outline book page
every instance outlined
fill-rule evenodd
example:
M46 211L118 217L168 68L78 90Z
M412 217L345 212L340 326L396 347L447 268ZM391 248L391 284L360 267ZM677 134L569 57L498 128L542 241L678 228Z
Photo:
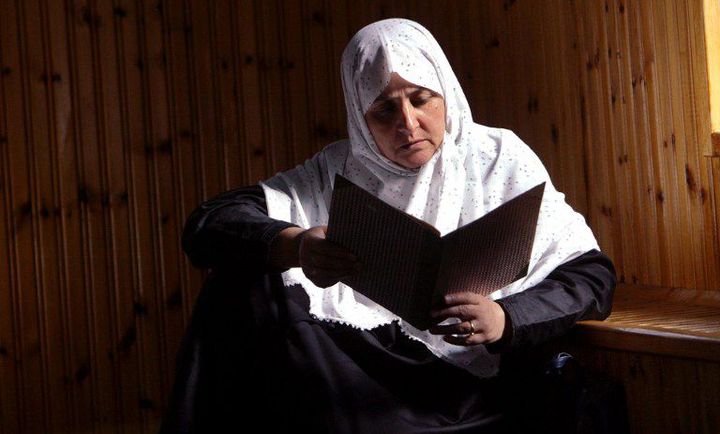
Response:
M545 184L542 183L500 206L479 219L442 237L442 259L434 298L438 298L447 293L465 291L471 291L486 295L511 283L527 274L539 211Z
M327 233L328 240L347 248L356 254L363 267L359 273L341 281L354 289L408 321L417 317L426 318L430 312L418 307L428 305L434 287L440 254L440 241L439 232L431 226L393 207L337 174L334 188Z

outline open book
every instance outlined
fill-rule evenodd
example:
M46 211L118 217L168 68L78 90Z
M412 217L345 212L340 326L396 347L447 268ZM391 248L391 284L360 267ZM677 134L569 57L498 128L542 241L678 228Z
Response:
M540 184L491 211L482 217L441 237L439 231L429 224L389 205L340 175L336 175L327 233L327 239L355 253L363 266L360 272L341 281L420 329L425 330L433 323L429 313L432 307L441 302L444 295L451 292L470 291L486 295L511 283L527 274L537 221L545 183Z

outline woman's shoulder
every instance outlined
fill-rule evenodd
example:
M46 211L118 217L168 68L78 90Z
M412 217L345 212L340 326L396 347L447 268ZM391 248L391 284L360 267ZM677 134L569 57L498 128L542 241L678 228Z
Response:
M499 148L522 145L527 146L523 140L513 131L506 128L496 127L492 127L476 124L476 128L485 133L490 140Z
M330 143L317 152L303 163L297 166L295 170L319 176L324 173L332 173L343 166L348 155L350 147L347 138Z
M533 160L538 158L536 154L532 149L520 136L510 129L497 127L491 127L475 124L484 134L489 140L490 144L489 148L491 148L497 158L507 157L514 158L527 158Z
M320 151L315 155L323 155L326 160L344 160L347 156L349 152L350 148L350 141L347 139L342 139L331 143L327 145Z
M333 173L340 172L349 152L349 141L344 139L330 143L314 154L292 168L276 173L276 175L263 181L261 184L266 187L271 186L278 189L286 185L292 185L296 187L306 185L316 187L315 182L325 182L328 173Z
M522 152L522 148L528 146L513 131L505 128L493 127L475 123L473 124L471 133L472 139L468 142L471 144L471 148L473 155L479 153L483 155L483 159L493 161L508 155L517 153L518 151Z

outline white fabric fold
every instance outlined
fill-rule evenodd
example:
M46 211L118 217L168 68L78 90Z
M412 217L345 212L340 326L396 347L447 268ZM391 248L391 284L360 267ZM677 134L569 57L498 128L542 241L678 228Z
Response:
M539 158L518 136L508 130L487 127L474 123L466 98L444 54L431 34L417 23L402 19L391 19L374 23L362 29L352 38L342 56L342 80L346 103L349 138L329 145L304 163L262 182L270 217L294 223L304 228L327 224L334 178L339 173L393 206L433 225L444 235L481 217L489 211L542 182L546 184L527 276L489 295L490 299L497 299L528 289L540 282L559 265L599 246L584 219L565 202L564 195L556 190ZM384 157L376 146L364 120L364 112L387 85L393 71L414 84L433 90L443 96L446 106L446 130L443 144L428 162L417 169L407 169ZM298 267L282 273L285 286L301 285L310 297L310 314L321 320L339 322L366 330L397 321L408 336L425 344L432 353L482 378L497 374L499 356L488 353L483 345L466 347L447 344L441 337L416 329L386 309L341 283L324 289L315 286Z

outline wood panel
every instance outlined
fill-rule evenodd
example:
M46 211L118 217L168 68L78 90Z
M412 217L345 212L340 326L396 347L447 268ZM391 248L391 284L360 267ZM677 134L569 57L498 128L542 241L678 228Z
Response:
M499 36L483 37L486 50L478 50L486 75L475 91L476 117L488 123L513 128L534 148L547 165L556 183L577 209L584 211L604 250L615 260L621 281L638 284L720 290L720 267L716 203L712 199L720 183L711 170L712 145L708 84L716 68L708 70L703 14L708 2L698 1L611 1L574 2L485 2L481 3L482 31Z
M601 349L585 346L565 346L564 349L570 351L589 372L597 372L624 384L628 416L631 434L705 433L710 434L720 431L720 394L716 393L720 385L720 363L633 352Z
M720 153L720 1L716 0L704 0L704 33L697 36L704 37L706 42L706 52L709 78L708 89L710 94L711 116L713 134L716 134L715 147L715 151Z
M204 274L191 268L180 250L180 234L185 217L201 200L233 186L253 183L301 162L328 143L346 135L338 61L345 43L361 26L381 18L403 15L427 25L447 52L479 122L512 128L524 138L545 162L557 186L588 219L603 247L615 259L622 280L636 283L720 291L720 164L711 140L708 82L717 69L707 69L712 42L704 32L712 0L656 1L519 2L504 0L462 2L281 0L0 0L0 382L0 432L155 432L170 387L174 356Z

